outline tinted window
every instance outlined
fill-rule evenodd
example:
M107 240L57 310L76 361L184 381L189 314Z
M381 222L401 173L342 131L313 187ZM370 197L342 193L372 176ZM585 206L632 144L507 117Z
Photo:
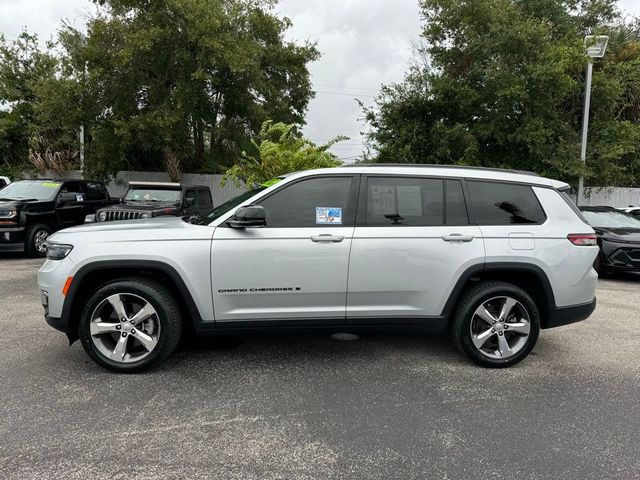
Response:
M476 222L481 225L539 224L545 221L546 217L531 187L526 185L472 181L467 182Z
M266 211L267 227L275 228L280 227L311 227L353 225L355 216L352 207L349 203L352 181L352 177L325 177L305 180L290 185L258 203L264 207Z
M4 188L2 187L6 186L6 183L4 179L0 179L0 188Z
M85 184L86 197L88 201L105 200L107 197L107 193L106 189L103 184L96 182L89 182Z
M185 193L185 198L184 203L188 206L195 206L196 204L196 190L191 189L187 189Z
M80 182L65 182L61 190L61 193L73 193L84 198L84 193L81 186Z
M444 192L443 181L438 179L427 179L415 177L369 177L367 186L366 221L367 226L391 226L395 225L412 226L427 226L444 225L444 207L443 202Z
M197 201L197 205L198 209L208 210L212 208L213 206L212 202L211 193L209 189L202 189L198 190Z
M461 182L457 180L446 180L446 225L468 225L468 216Z

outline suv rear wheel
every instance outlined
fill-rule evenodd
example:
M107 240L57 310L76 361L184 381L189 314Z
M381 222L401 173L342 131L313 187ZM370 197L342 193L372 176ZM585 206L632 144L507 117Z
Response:
M533 300L525 291L514 285L503 282L492 281L478 284L466 293L459 304L451 324L454 342L474 362L484 367L499 368L511 366L521 361L531 352L537 341L540 329L540 316L538 308Z
M175 299L165 287L158 283L144 279L135 278L119 280L101 287L92 295L82 313L79 327L80 339L85 350L94 361L113 371L134 373L149 369L165 360L175 349L179 341L181 330L181 314Z

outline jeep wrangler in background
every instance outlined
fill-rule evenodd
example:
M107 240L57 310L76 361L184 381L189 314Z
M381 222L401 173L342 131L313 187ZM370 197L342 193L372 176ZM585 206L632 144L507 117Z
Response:
M131 182L121 204L113 205L98 211L94 218L88 218L87 222L102 222L145 219L161 216L190 216L204 214L213 208L212 196L209 188L205 186L188 186L175 183L147 182Z
M79 180L21 180L8 185L0 191L0 251L24 251L31 257L45 257L46 240L49 235L64 228L82 224L86 216L114 202L110 197L104 184L100 182Z

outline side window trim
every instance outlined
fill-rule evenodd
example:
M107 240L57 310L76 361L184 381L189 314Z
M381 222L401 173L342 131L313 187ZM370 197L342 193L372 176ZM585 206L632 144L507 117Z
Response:
M468 226L473 224L472 221L469 207L470 203L468 200L469 197L467 192L465 179L461 178L444 178L444 220L445 226L449 227L453 227ZM448 189L451 182L459 182L462 190L462 201L465 209L467 221L465 224L449 223L448 200Z

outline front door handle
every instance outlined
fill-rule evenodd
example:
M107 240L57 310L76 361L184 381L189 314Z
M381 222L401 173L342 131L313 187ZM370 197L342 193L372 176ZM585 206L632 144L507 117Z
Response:
M450 235L444 235L443 234L442 239L447 242L471 242L475 237L472 235L452 234L448 234Z
M343 236L339 236L328 234L323 234L319 235L310 237L312 242L319 243L339 243L343 241L345 237Z

